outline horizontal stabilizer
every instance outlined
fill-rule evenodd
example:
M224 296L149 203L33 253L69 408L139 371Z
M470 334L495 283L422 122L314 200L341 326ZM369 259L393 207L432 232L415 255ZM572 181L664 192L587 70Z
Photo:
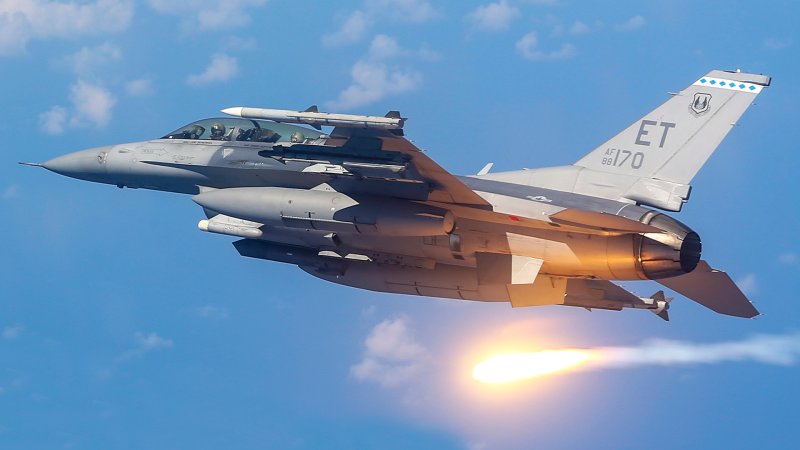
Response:
M739 317L750 318L760 315L756 309L726 273L711 268L706 261L701 260L694 271L681 276L657 280L662 285L716 312L727 315Z

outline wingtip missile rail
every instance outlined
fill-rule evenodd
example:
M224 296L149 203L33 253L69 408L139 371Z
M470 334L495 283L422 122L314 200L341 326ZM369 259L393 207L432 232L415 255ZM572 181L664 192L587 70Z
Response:
M385 117L360 115L339 114L319 112L313 107L305 111L300 111L243 107L222 108L221 112L235 117L272 120L276 122L304 124L316 127L325 126L333 126L355 128L377 128L389 130L401 130L406 119L401 117L397 111L390 111Z

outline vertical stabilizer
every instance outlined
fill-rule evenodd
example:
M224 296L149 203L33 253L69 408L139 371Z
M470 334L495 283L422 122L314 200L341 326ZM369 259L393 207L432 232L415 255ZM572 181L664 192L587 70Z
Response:
M615 184L615 178L637 178L642 181L633 185L623 196L635 201L647 203L651 192L667 189L673 192L684 192L688 198L688 184L760 92L771 83L770 76L714 70L699 79L683 90L674 95L667 101L579 160L573 165L608 174L605 178L609 184Z

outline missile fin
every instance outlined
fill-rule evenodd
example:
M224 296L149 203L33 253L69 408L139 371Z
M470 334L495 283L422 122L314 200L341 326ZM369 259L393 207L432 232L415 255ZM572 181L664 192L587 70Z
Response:
M650 297L651 300L653 300L653 304L658 306L658 308L650 310L659 317L666 321L669 321L669 315L668 311L672 297L665 297L664 290L659 290Z

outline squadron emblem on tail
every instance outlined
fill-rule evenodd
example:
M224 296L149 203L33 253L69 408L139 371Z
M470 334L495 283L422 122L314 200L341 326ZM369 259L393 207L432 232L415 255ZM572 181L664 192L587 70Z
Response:
M710 105L711 95L706 93L696 93L690 107L690 111L696 116L704 115L710 109Z

